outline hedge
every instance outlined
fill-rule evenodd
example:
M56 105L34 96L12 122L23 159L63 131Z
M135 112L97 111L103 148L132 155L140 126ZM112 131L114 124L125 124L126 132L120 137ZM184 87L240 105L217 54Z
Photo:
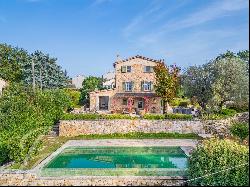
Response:
M202 144L198 145L192 154L188 161L189 168L188 169L188 176L190 185L206 186L249 186L249 149L247 146L241 145L231 140L225 140L211 139L209 140L204 140Z

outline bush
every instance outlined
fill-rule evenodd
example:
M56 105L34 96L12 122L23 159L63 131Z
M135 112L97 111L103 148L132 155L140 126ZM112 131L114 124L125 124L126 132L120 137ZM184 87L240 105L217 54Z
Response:
M176 119L189 120L193 119L192 115L190 114L181 114L175 113L177 114L165 114L165 119Z
M211 186L249 186L249 150L247 146L240 145L235 142L230 140L225 140L211 139L209 140L204 140L202 144L198 145L196 150L192 153L189 159L188 178L191 179L202 177L198 179L190 181L190 185ZM221 172L226 169L227 171ZM229 168L233 169L227 170ZM213 173L216 174L209 175Z
M4 162L9 161L22 162L29 154L33 154L29 151L35 150L34 144L37 143L36 141L39 136L49 131L54 124L60 117L65 109L69 106L69 99L63 90L46 90L42 91L36 90L34 94L31 88L27 88L21 85L10 85L5 91L0 100L0 146L1 152L0 157L0 164Z
M233 109L223 109L218 112L214 111L210 112L212 113L204 112L202 113L201 118L204 120L217 120L224 119L229 117L233 117L237 112Z
M136 117L132 117L128 115L122 114L78 114L66 113L68 114L64 114L61 119L66 120L93 120L106 119L110 120L115 119L139 119Z
M68 89L64 89L66 94L67 94L71 101L70 104L70 108L74 108L79 107L80 98L81 92L76 90Z
M225 108L227 109L222 109L219 113L226 116L234 116L237 112L233 109L229 109Z
M161 114L145 114L143 117L143 119L152 120L164 120L165 119L165 115Z
M179 103L179 106L182 107L187 107L188 106L188 102L187 101L183 101Z
M247 137L249 134L249 124L247 123L235 123L230 127L230 131L233 136L239 137L242 141L247 138Z

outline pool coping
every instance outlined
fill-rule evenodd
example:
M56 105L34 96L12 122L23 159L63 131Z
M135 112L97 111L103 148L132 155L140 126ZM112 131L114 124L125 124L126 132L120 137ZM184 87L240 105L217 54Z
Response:
M115 147L156 147L179 146L184 152L187 156L189 156L191 151L195 148L198 142L197 140L189 139L105 139L99 140L101 139L97 140L70 140L68 141L55 151L33 168L33 169L30 170L35 173L41 177L40 174L41 169L59 154L66 148L71 147L83 146L86 147L110 146ZM80 176L82 179L82 177L86 178L91 177L89 178L97 177L102 178L108 177L106 176ZM144 177L149 178L149 176L119 176L120 177L127 177L138 178ZM164 179L168 178L167 176L163 176L165 177ZM64 179L67 176L63 176ZM118 176L113 176L117 178ZM156 176L154 177L158 177L160 176ZM56 177L52 177L50 178L54 178ZM108 176L110 178L111 176Z

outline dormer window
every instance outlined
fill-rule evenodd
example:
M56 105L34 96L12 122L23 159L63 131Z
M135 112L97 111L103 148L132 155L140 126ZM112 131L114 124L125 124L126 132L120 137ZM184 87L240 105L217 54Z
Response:
M144 71L145 73L149 73L153 72L153 66L144 66Z
M121 68L121 72L124 73L131 72L131 66L122 66Z

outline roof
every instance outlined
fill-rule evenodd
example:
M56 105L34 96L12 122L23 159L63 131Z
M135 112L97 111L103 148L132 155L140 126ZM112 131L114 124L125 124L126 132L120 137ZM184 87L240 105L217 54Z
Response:
M113 96L116 97L159 97L154 93L117 93Z
M119 60L117 61L113 64L114 66L118 63L121 62L125 62L133 59L140 58L144 60L152 61L153 62L160 63L164 62L164 59L157 60L145 57L140 55L135 55L137 56L133 56L123 60Z

